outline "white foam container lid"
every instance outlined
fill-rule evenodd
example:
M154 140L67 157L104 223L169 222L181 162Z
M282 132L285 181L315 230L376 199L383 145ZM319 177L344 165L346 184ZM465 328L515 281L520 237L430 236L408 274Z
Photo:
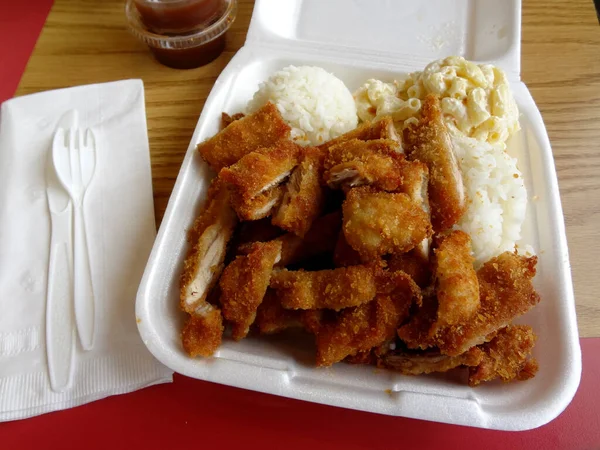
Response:
M218 78L206 102L184 160L138 292L136 311L141 338L157 359L175 371L193 378L319 403L398 416L502 430L521 430L539 427L557 417L574 397L581 376L581 358L565 229L552 152L543 120L526 86L520 80L520 0L285 0L257 0L245 46L238 52ZM423 69L428 62L450 55L460 55L477 62L491 62L506 70L521 113L521 130L508 143L508 153L517 157L530 196L522 241L533 245L539 257L538 270L534 283L543 301L516 322L531 324L540 338L533 352L541 367L535 379L512 383L491 382L474 389L467 387L464 371L411 377L366 366L338 364L330 368L314 368L314 350L287 337L251 337L237 343L227 339L212 359L191 359L181 350L180 333L185 316L178 308L179 277L187 247L186 234L205 199L206 188L214 175L194 150L197 144L218 132L221 112L241 112L260 84L274 72L290 64L321 66L343 80L352 92L370 77L391 81L400 74Z

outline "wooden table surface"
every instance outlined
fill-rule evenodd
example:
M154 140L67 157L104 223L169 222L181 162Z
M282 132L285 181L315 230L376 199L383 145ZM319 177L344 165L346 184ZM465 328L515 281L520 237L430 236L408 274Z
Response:
M600 288L600 275L594 261L600 257L600 161L600 31L592 0L523 0L522 23L522 79L528 86L543 115L554 151L566 223L577 305L580 333L582 337L600 337L600 303L595 301ZM199 114L217 76L244 42L253 6L252 0L240 0L238 17L229 33L226 51L214 62L202 68L182 72L161 66L152 59L144 45L136 41L127 30L121 0L56 0L17 91L18 95L71 86L129 78L143 78L146 89L146 100L157 223L161 220Z

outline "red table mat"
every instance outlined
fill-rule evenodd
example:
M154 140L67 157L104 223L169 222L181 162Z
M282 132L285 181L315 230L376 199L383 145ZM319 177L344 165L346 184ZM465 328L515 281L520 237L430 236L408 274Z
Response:
M409 448L450 450L467 448L544 450L551 449L585 450L600 449L600 408L595 405L600 398L597 388L600 377L600 339L581 339L583 358L583 373L581 385L573 401L563 414L546 426L526 432L498 432L360 412L303 402L199 381L176 375L174 384L156 386L130 394L113 397L76 408L24 420L0 424L0 449L50 449L83 448L87 450L113 448L141 448L145 450L171 448L275 448L298 449L315 448L374 449ZM21 2L0 1L0 58L0 102L13 95L52 4L52 0L29 0Z

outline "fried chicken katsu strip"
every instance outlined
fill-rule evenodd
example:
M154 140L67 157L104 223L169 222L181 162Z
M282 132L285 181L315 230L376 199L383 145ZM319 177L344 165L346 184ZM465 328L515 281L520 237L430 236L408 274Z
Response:
M336 319L322 326L316 334L317 352L317 365L327 366L347 358L352 362L365 361L374 361L389 351L389 343L396 337L396 329L408 317L412 303L421 304L421 291L408 275L402 272L392 272L376 269L376 290L377 294L374 300L368 303L342 310Z
M274 104L270 102L254 113L234 121L216 135L199 144L197 149L202 157L217 173L223 168L234 164L244 156L261 148L273 147L280 140L289 140L291 128L285 122Z
M498 330L507 326L515 318L525 313L538 303L540 299L531 282L535 274L536 257L524 257L509 252L505 252L485 263L477 273L480 296L480 307L470 319L462 320L455 324L439 328L433 337L429 332L437 318L437 301L433 298L428 298L408 323L398 330L398 336L411 348L419 348L438 347L442 353L451 356L460 355L472 347L484 343Z
M410 163L404 162L404 155L397 152L398 143L391 140L381 139L366 141L354 139L329 147L325 158L323 179L328 186L335 189L340 188L347 190L353 187L368 185L380 190L391 191L397 190L403 182L403 166Z
M180 305L183 310L192 314L198 307L204 303L208 294L218 279L222 270L228 244L233 234L237 222L237 218L229 203L229 194L227 190L219 180L215 179L209 188L206 203L206 207L196 220L189 234L191 248L184 262L184 267L180 281Z
M319 146L319 149L326 151L332 146L355 139L362 141L367 141L381 139L386 139L396 142L395 151L398 153L403 153L402 145L400 136L397 133L392 118L388 116L376 122L365 122L353 130L350 131Z
M365 352L394 338L396 329L401 320L408 314L408 308L410 304L410 297L407 297L407 305L400 302L395 302L390 295L377 295L373 301L355 307L343 309L335 322L327 324L320 328L316 336L317 351L316 362L317 366L329 366L359 352Z
M479 289L479 284L473 264L474 259L471 254L471 240L469 235L457 230L436 239L436 248L434 249L433 264L434 279L438 302L437 320L429 333L435 334L440 327L456 324L462 321L468 321L476 312L480 306Z
M429 183L429 171L426 164L419 161L411 161L411 165L405 164L402 173L402 184L398 191L408 195L412 201L419 205L431 219L431 213L429 201L428 187ZM423 260L429 261L431 238L427 237L412 251Z
M361 254L362 258L373 258L390 253L402 253L410 250L431 235L431 224L425 211L405 194L401 193L395 193L379 192L369 187L360 187L350 190L343 204L343 229L345 237L349 245Z
M230 198L232 207L235 211L241 221L255 221L270 216L282 200L284 192L283 186L275 186L249 199L245 199L236 193L232 193Z
M220 309L208 303L203 303L190 315L184 326L181 336L183 348L191 357L202 356L206 357L212 356L221 344L223 331L223 319Z
M429 173L429 199L431 207L433 228L437 233L450 228L460 220L467 207L462 176L458 166L451 139L442 117L439 98L429 94L423 102L422 110L422 116L418 124L408 127L403 131L409 159L418 160L428 165Z
M404 375L415 375L426 374L436 372L444 372L462 366L467 366L471 367L480 364L483 358L483 353L479 348L475 347L460 355L454 356L443 355L438 352L427 352L422 354L416 353L401 353L396 352L385 355L382 360L383 366L390 369L397 371Z
M309 147L304 149L301 163L295 168L285 186L285 192L281 203L273 217L272 223L302 238L307 233L315 219L322 213L325 201L324 194L320 181L323 162L322 152L315 148Z
M259 149L245 155L233 165L223 168L219 173L219 178L226 182L236 195L247 201L282 183L287 178L298 163L300 154L300 147L292 142L283 140L273 146Z
M257 310L263 299L270 282L273 266L280 257L281 251L281 243L274 241L264 243L258 242L253 244L247 255L238 256L224 270L219 283L222 292L220 301L225 319L233 323L233 330L232 335L235 340L239 340L245 337L255 319Z
M304 270L290 271L284 269L273 273L270 286L276 290L283 307L287 309L317 309L326 308L336 310L359 305L370 301L375 297L376 291L375 277L373 269L367 266L355 266L351 267L309 272Z
M530 357L537 338L530 326L508 326L498 332L496 336L489 342L480 346L483 353L482 361L475 367L469 367L469 386L474 387L485 381L489 381L498 378L505 382L516 380L526 380L532 378L538 370L538 365L536 360Z

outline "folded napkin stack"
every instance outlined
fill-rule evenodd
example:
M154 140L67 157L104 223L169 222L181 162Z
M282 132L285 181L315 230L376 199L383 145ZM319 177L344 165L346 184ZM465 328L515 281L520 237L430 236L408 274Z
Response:
M135 295L156 234L152 194L151 175L143 86L139 79L77 87L35 94L10 100L3 104L0 113L0 421L19 419L75 406L112 395L130 392L150 385L172 381L172 372L155 360L145 347L137 331L135 312ZM95 174L84 204L91 276L95 299L95 338L92 350L84 351L78 341L73 314L64 314L64 329L73 331L61 345L73 347L71 383L62 392L53 390L50 383L46 339L48 273L52 224L46 192L48 164L54 134L61 118L68 110L78 110L80 129L90 128L96 136L97 160Z

